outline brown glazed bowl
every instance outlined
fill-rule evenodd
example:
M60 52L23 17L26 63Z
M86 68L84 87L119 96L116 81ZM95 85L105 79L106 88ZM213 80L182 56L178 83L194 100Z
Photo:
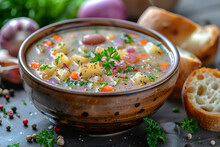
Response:
M19 64L20 72L24 89L31 97L33 103L38 110L54 121L71 126L78 130L88 133L92 133L96 134L101 133L111 133L125 130L142 122L142 118L151 114L157 110L164 102L172 91L174 87L178 74L180 59L178 51L170 41L160 34L150 29L128 21L102 18L88 18L84 19L75 19L56 23L42 28L35 32L26 39L20 47L19 56ZM29 48L36 42L46 36L59 31L74 28L83 27L86 26L111 26L124 28L136 31L150 36L162 42L169 50L173 65L167 75L158 81L143 87L126 91L107 92L103 93L93 92L87 92L65 89L42 80L31 72L27 64L26 56Z

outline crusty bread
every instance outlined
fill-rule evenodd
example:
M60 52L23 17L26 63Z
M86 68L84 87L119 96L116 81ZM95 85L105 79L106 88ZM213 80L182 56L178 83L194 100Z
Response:
M178 48L180 54L181 60L179 71L179 76L176 82L176 84L173 91L169 97L171 99L181 98L181 94L182 88L184 84L185 80L186 80L190 73L197 69L201 67L202 63L201 62L196 56L189 52L185 50Z
M149 7L140 17L138 21L138 24L140 24L155 30L159 32L168 38L174 45L179 46L183 49L187 50L191 52L197 56L202 62L203 65L208 65L212 63L214 61L218 47L218 43L219 29L214 25L208 25L203 27L196 24L184 17L167 11L159 8L153 7Z
M220 72L216 69L205 68L201 68L201 69L196 70L192 73L190 75L184 84L182 92L182 98L186 112L188 117L194 117L201 127L207 130L218 132L220 132Z
M171 13L163 9L155 7L149 7L149 8L144 11L144 12L140 17L137 23L155 30L159 32L165 36L172 42L176 45L181 45L184 41L186 39L196 30L198 26L194 23L188 19L176 14Z

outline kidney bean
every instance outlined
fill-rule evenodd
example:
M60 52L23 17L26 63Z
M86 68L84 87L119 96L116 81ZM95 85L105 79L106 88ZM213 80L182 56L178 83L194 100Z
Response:
M106 41L105 37L99 34L91 34L83 36L82 41L83 44L88 45L95 45L103 43Z

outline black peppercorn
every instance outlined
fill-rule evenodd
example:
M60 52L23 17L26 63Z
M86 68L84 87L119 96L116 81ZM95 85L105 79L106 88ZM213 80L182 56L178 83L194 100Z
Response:
M17 108L14 106L10 108L12 109L11 110L15 113L16 113Z
M36 124L32 124L31 126L33 130L36 130L37 125Z
M183 147L193 147L189 144L185 144L185 146Z
M8 131L10 131L11 127L9 126L7 126L6 129Z
M14 89L10 89L9 91L9 95L13 97L14 97Z

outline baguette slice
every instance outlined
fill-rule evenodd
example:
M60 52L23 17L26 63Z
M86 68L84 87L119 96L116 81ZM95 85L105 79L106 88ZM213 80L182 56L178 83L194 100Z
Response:
M138 24L148 27L159 32L165 36L172 42L176 45L180 46L198 27L198 25L194 23L190 20L186 18L176 14L174 14L163 9L155 7L149 7L149 8L145 10L138 20Z
M192 117L196 119L196 120L202 128L207 130L216 132L220 132L220 72L216 69L205 68L201 68L201 69L196 70L192 73L190 75L184 84L182 92L182 98L186 112L188 117Z
M185 81L189 75L189 74L195 70L200 68L202 64L201 62L196 56L189 52L185 50L178 48L180 54L181 60L179 71L179 76L177 80L173 91L169 97L169 99L174 99L181 98L182 87L183 87Z
M167 37L173 44L191 52L195 55L201 60L203 65L207 65L212 64L214 60L217 52L218 46L219 29L214 25L200 26L194 23L188 19L182 16L175 14L172 13L159 8L153 7L149 7L140 17L137 23L147 27L148 27L157 31Z

